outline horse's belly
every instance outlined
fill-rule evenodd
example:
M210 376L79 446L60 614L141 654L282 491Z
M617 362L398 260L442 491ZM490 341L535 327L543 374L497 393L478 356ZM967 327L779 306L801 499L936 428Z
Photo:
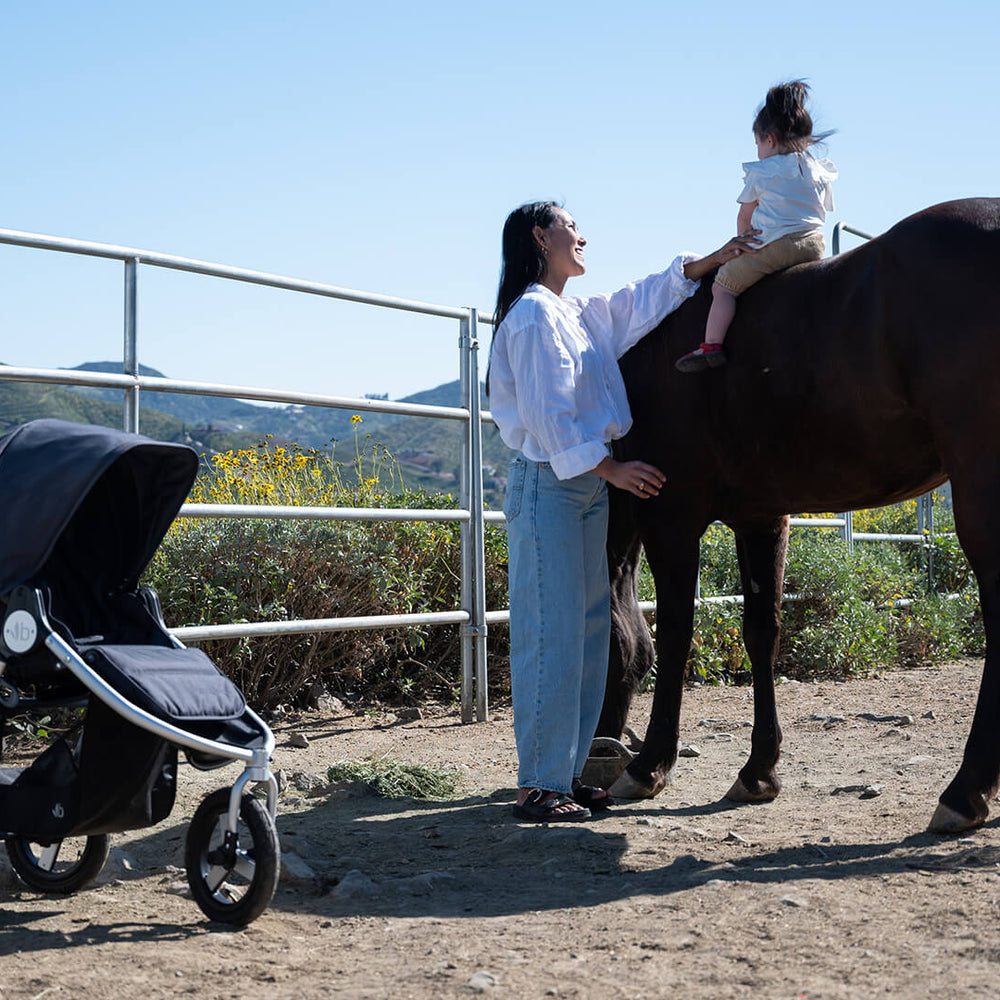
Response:
M887 422L873 428L851 428L831 422L809 428L790 428L784 436L771 439L768 448L750 439L742 450L741 462L731 464L729 476L723 471L720 499L725 506L746 512L748 506L773 513L811 513L854 510L891 504L926 492L943 482L948 476L923 424Z

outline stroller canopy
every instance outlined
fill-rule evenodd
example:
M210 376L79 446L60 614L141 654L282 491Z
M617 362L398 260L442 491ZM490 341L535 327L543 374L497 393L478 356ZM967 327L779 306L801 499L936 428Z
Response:
M161 442L99 426L44 419L24 424L0 438L0 598L20 584L55 576L61 583L85 579L90 588L104 592L134 588L191 488L198 469L197 453L185 445Z

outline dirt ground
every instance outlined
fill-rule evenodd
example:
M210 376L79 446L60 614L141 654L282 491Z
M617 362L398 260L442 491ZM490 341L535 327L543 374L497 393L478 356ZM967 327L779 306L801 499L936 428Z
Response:
M588 824L539 827L514 822L511 811L516 769L509 709L497 708L489 724L461 725L454 710L427 706L418 721L348 711L291 718L277 726L276 769L323 774L332 761L378 753L416 762L455 765L462 773L463 798L448 803L305 795L290 785L280 798L278 828L289 868L268 911L244 931L210 924L183 890L183 838L197 801L235 771L201 773L182 767L178 801L170 818L155 828L117 837L100 884L69 897L45 897L15 886L0 890L0 1000L135 998L449 998L485 994L498 998L720 998L997 997L1000 966L1000 829L995 819L969 837L943 838L923 832L940 793L957 769L974 708L980 665L968 662L849 683L784 683L778 690L783 723L782 795L769 805L731 807L722 797L748 754L753 695L746 689L692 688L685 697L681 740L701 754L680 759L672 785L655 801L622 805ZM641 734L650 701L644 697L632 717ZM308 747L290 745L298 733L307 734Z

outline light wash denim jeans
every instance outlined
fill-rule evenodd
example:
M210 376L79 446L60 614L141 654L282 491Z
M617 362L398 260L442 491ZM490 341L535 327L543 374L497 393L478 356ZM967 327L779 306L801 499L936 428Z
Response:
M568 480L559 480L548 463L537 463L520 456L511 463L504 506L507 521L510 611L511 679L515 736L519 760L518 786L570 793L573 779L581 774L599 719L605 691L610 635L610 604L606 549L608 506L605 480L590 472Z

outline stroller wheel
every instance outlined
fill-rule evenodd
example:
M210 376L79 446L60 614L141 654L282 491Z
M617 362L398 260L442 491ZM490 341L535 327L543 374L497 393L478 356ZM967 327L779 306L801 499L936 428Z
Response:
M276 890L279 876L280 850L274 821L263 802L248 793L242 796L236 836L227 840L227 819L230 791L225 787L207 796L194 814L186 838L185 860L189 884L195 900L209 919L243 926L257 918L268 906Z
M103 834L84 837L72 837L45 844L32 841L28 836L12 835L6 837L5 844L12 867L21 879L31 888L45 893L71 893L87 885L99 874L107 860L110 848L110 836Z

